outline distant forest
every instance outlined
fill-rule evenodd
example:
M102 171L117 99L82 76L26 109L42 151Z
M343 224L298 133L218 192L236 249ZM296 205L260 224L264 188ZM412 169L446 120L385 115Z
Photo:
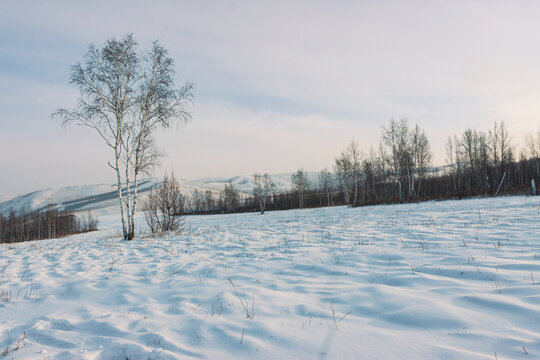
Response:
M271 181L263 185L261 179L269 176L254 174L255 186L251 195L241 195L232 182L227 183L223 191L215 195L210 191L200 192L196 190L186 199L188 212L195 214L246 212L341 205L358 206L446 199L457 199L480 196L497 196L503 194L537 194L535 185L540 179L540 130L527 136L525 146L519 150L513 141L504 123L495 123L486 132L468 128L462 134L449 137L446 145L447 165L439 168L432 167L432 154L430 144L424 130L417 125L411 127L406 119L392 121L382 128L381 140L377 148L371 148L367 154L362 151L357 142L353 141L336 157L332 169L322 169L316 182L312 182L301 168L292 177L292 189L285 191L276 191Z
M49 207L48 209L36 212L23 211L17 214L13 210L8 217L0 217L0 243L14 243L32 240L43 239L50 239L85 232L97 230L97 219L88 213L86 217L78 217L71 213L67 212L61 212L56 209Z

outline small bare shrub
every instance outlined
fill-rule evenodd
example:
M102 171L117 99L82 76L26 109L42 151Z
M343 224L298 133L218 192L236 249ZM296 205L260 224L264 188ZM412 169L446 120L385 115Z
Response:
M172 173L170 179L166 174L161 185L157 188L150 191L147 202L144 204L143 209L148 226L153 234L160 231L168 231L180 229L183 223L183 218L185 207L185 197L181 194L179 184Z

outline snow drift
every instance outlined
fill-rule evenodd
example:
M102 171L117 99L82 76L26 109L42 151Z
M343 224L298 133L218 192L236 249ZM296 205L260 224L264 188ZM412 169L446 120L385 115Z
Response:
M0 352L17 359L302 359L528 359L540 357L540 243L538 239L540 201L530 196L353 208L346 207L244 214L187 217L183 233L157 238L148 237L141 226L137 241L120 241L117 215L101 216L102 231L64 238L0 246Z

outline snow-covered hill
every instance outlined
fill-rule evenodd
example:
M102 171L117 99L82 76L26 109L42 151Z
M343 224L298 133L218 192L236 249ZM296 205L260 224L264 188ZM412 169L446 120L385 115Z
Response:
M117 193L114 185L102 184L89 185L65 187L35 191L28 194L13 198L0 204L0 215L6 216L12 210L18 213L22 211L38 211L51 206L60 210L76 211L97 210L102 214L116 211L115 209L118 202ZM149 179L140 182L139 190L144 198L145 193L158 184L156 181Z
M7 216L11 210L16 212L27 211L37 211L52 206L62 210L67 210L76 212L90 210L99 214L108 214L118 212L118 203L116 187L114 184L97 184L93 185L73 186L41 190L15 197L0 203L0 215ZM209 189L216 196L224 187L227 182L231 181L238 190L244 194L252 193L253 185L253 176L236 176L231 178L221 177L196 179L196 180L179 179L181 190L188 195L196 189L203 192ZM291 188L291 173L271 175L278 190L286 190ZM160 184L161 179L147 179L141 181L139 187L139 193L143 202L150 190ZM312 183L316 185L318 172L307 172Z
M235 188L242 193L248 194L252 192L253 186L253 176L247 175L237 176L231 178L223 177L204 178L191 181L185 181L184 186L187 190L191 187L201 189L209 189L213 191L219 191L223 190L224 186L230 181L234 184ZM286 190L291 189L292 185L291 180L292 173L283 173L271 175L272 179L278 190ZM317 178L318 174L317 172L306 172L312 184L316 185L318 182Z

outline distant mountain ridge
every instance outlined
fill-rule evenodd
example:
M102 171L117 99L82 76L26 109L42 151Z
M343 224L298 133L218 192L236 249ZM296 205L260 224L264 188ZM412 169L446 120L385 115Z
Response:
M95 184L91 185L73 186L40 190L12 198L0 203L0 215L7 216L12 210L17 213L24 211L37 211L45 209L50 206L62 211L70 211L77 212L89 210L100 215L111 214L119 212L119 208L116 185L112 184ZM239 192L246 194L251 194L253 187L253 176L236 176L234 177L215 177L192 180L179 179L181 191L186 194L190 194L196 190L203 192L210 189L216 197L226 184L231 181ZM161 179L151 178L140 181L138 190L141 202L146 199L149 191L161 184ZM271 176L278 190L283 191L291 188L291 173L280 173ZM318 172L307 172L313 185L317 184Z

